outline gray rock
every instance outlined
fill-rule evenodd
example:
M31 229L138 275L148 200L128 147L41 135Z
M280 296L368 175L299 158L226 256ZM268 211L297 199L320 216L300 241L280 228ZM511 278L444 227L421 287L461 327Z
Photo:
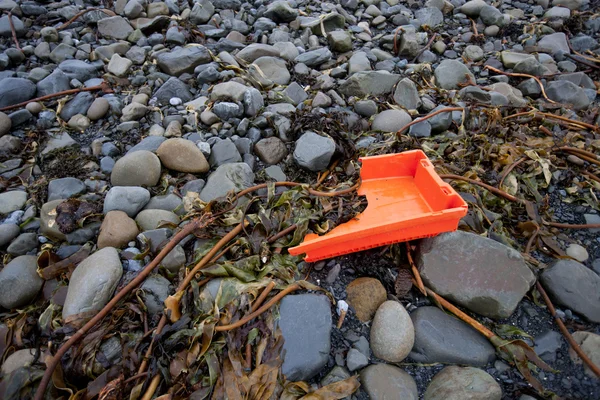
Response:
M419 246L416 261L421 271L423 281L440 295L479 314L494 318L505 318L511 315L524 295L535 281L535 277L519 253L515 250L493 240L462 231L443 233L433 238L422 240ZM470 284L464 285L465 280Z
M33 250L37 248L38 242L38 234L31 232L21 234L15 239L12 242L7 248L7 253L13 256L19 256L24 255Z
M315 35L326 36L329 32L344 28L346 20L344 16L335 12L334 12L316 17L304 17L299 21L301 21L300 28L310 28Z
M465 48L464 54L468 57L467 58L474 61L479 61L483 59L484 57L484 52L481 48L481 47L474 45L470 45Z
M339 92L346 96L354 96L361 97L382 95L391 93L395 85L400 79L400 75L390 73L386 71L366 71L353 74L350 78L340 85Z
M0 137L1 137L9 133L10 133L10 129L12 128L12 120L5 113L1 112L0 113Z
M87 319L92 317L98 311L110 300L122 275L123 270L117 250L111 247L106 247L89 256L78 265L72 273L62 313L63 319L83 313L87 313L83 318Z
M114 54L111 58L109 63L107 67L107 71L112 74L118 77L125 77L129 71L133 63L132 61L126 58L121 56L118 54Z
M36 85L29 80L22 78L14 78L11 77L2 79L2 85L0 85L0 108L27 101L33 98L36 92Z
M27 200L27 193L24 191L18 190L8 191L9 192L0 193L0 215L5 215L21 209L25 204Z
M77 196L86 192L86 186L81 180L70 177L66 178L54 179L49 182L48 189L48 201L60 199L66 199Z
M539 61L534 58L527 58L519 62L513 67L514 72L519 73L523 73L532 75L537 76L541 76L545 74L548 70L545 66L542 65Z
M409 134L410 136L419 138L426 137L430 137L432 129L430 123L426 120L416 123L409 128Z
M160 228L162 224L169 223L178 225L180 221L178 216L174 213L170 211L153 209L145 209L138 213L135 219L136 222L139 226L142 231L146 231L153 230Z
M51 94L56 93L70 89L69 78L63 71L59 69L55 69L52 73L37 83L37 96L45 96Z
M104 18L97 22L98 28L98 32L103 36L108 38L124 40L133 32L133 29L129 23L126 19L120 16L115 16L113 17Z
M242 158L234 143L228 138L218 142L214 144L212 148L210 157L209 162L212 167L218 167L225 164L242 162Z
M215 8L211 2L207 0L200 0L195 2L193 7L189 16L191 22L197 25L204 24L208 22L212 17L215 11Z
M214 86L211 93L210 98L213 101L223 101L232 100L237 102L243 100L246 92L250 89L249 87L240 83L233 81L229 81L227 82L219 83Z
M257 59L264 56L279 57L280 53L278 49L270 45L254 43L247 46L243 49L238 52L236 56L237 57L249 63L253 62Z
M563 343L562 335L558 332L550 330L535 337L534 342L535 343L534 350L537 355L545 361L549 363L553 363L556 359L556 352L562 347Z
M473 81L475 81L474 75L470 71L467 66L458 61L447 59L442 61L434 71L434 75L438 86L444 89L450 90L455 89L460 89L459 84L467 82L469 78Z
M569 8L563 7L553 7L551 8L545 12L543 17L547 19L566 19L570 17L571 15L571 11Z
M0 18L0 36L5 37L12 37L12 31L9 20L7 15L5 15ZM12 16L12 20L15 31L17 37L21 37L25 35L27 31L27 29L24 24L20 19L13 15Z
M379 306L371 325L370 338L371 350L376 357L389 362L399 362L405 359L412 349L414 342L414 328L411 320L403 305L395 301L386 301Z
M560 52L569 54L570 51L565 33L561 32L555 33L543 36L538 42L537 46L543 49L547 49L551 50L553 54L559 53Z
M360 374L360 379L364 389L367 393L370 399L375 400L401 399L404 400L417 400L419 397L416 383L410 375L396 366L385 364L373 364L364 369Z
M470 0L464 4L460 7L460 11L466 15L472 18L478 18L480 14L481 9L487 5L485 1L481 0Z
M170 194L160 195L152 197L145 207L145 209L157 209L171 211L179 214L184 210L180 210L182 207L182 202L181 198L171 192Z
M584 35L580 35L582 36L577 36L569 40L574 50L580 52L597 48L598 46L598 41L590 36Z
M432 379L424 395L424 400L462 400L466 399L473 400L501 400L502 396L502 391L499 385L492 376L482 370L470 367L447 366Z
M321 380L321 386L324 386L350 378L351 375L349 373L344 367L336 366Z
M0 285L3 289L0 292L0 306L9 309L25 306L34 300L42 286L43 280L37 273L37 257L24 255L14 259L5 266L0 273Z
M0 225L0 247L3 247L11 242L15 238L19 235L20 229L18 225L13 223L5 223Z
M279 138L275 137L268 138L262 139L255 145L254 149L257 156L266 164L271 165L276 164L283 160L288 154L287 149L285 145Z
M587 109L591 102L585 93L584 89L581 88L570 81L562 80L556 80L548 84L546 88L546 92L549 98L555 101L563 104L572 106L575 110L582 110Z
M104 200L103 213L106 214L110 211L117 210L125 212L128 216L133 218L150 200L150 193L147 189L135 186L115 186L109 190Z
M353 348L348 351L346 363L349 370L354 371L363 368L369 364L368 358L358 350Z
M207 49L201 45L192 44L184 47L177 47L170 51L161 53L157 57L157 64L161 71L173 76L179 76L184 73L192 73L195 67L202 64L206 64L212 61L212 59Z
M394 101L399 105L409 110L419 108L422 103L417 90L415 83L411 80L407 78L403 78L398 84L394 92Z
M430 7L426 7L424 8L420 8L415 11L415 17L418 21L421 26L426 26L430 28L434 28L439 26L443 24L444 20L442 12L438 8Z
M53 49L49 56L50 59L55 63L59 63L67 59L72 59L75 54L77 50L75 47L68 45L64 43L60 43L58 46Z
M558 260L541 274L541 281L550 296L555 303L569 308L593 322L600 322L600 294L597 289L600 284L600 276L585 266L573 260Z
M88 80L97 76L97 69L92 65L80 60L66 60L60 63L59 68L71 79L76 79L81 82L84 82Z
M77 93L73 99L65 104L60 113L60 116L62 119L67 121L77 114L85 115L90 107L94 100L94 96L89 92L81 92Z
M349 32L343 31L333 31L328 33L327 37L330 48L334 51L342 53L352 50L352 38Z
M495 349L486 338L468 325L435 307L420 307L410 315L414 326L415 334L414 345L409 357L419 363L428 364L437 363L458 364L476 366L484 366L495 359Z
M331 51L326 47L308 51L299 55L299 56L295 58L295 63L302 63L310 67L318 66L331 59L332 55Z
M160 265L165 268L171 272L177 272L185 265L186 261L186 257L184 249L178 244L163 260Z
M163 312L164 307L164 302L169 295L171 285L169 280L158 274L153 274L148 277L141 286L141 297L150 314L158 314Z
M377 131L390 132L395 132L399 130L405 126L412 121L410 116L405 110L401 110L389 109L391 110L386 110L376 115L372 123L372 129Z
M175 77L171 77L155 92L154 97L156 97L160 105L168 105L171 98L175 97L180 98L183 102L187 102L192 100L193 96L189 89L189 86L177 78Z
M535 59L534 55L528 54L520 53L505 51L501 52L501 60L505 68L513 68L520 62L527 59Z
M249 88L244 92L243 99L244 107L245 111L245 115L252 117L256 116L260 110L264 107L264 100L261 94L257 89L253 88Z
M225 196L230 190L239 191L247 188L253 185L255 176L250 167L245 163L229 163L218 167L209 177L205 185L200 194L200 197L203 201L208 202L220 197Z
M90 120L95 121L100 119L105 116L108 111L109 111L110 105L107 99L99 97L94 100L88 109L87 116Z
M286 97L292 104L296 106L304 101L308 98L308 94L304 90L297 82L293 82L282 92Z
M264 12L264 16L276 22L290 22L294 20L299 15L298 10L293 8L285 1L277 1L268 5L267 10Z
M327 297L319 294L302 294L286 296L282 299L280 305L280 318L278 322L284 339L283 351L285 351L282 372L289 381L308 380L317 374L327 363L330 350L330 337L332 324L331 305Z
M369 117L377 113L378 110L377 105L374 100L359 100L361 101L357 101L354 105L354 109L356 113L360 115L365 117Z
M595 89L594 81L583 72L576 72L572 73L564 74L556 76L555 80L566 80L571 82L583 88L591 89Z
M476 86L467 86L459 91L459 95L461 99L467 102L472 102L486 104L491 104L491 94Z
M315 172L326 169L335 151L335 143L331 138L322 136L310 131L303 134L297 141L293 155L294 159L300 166Z
M148 151L140 150L128 154L121 158L116 162L111 175L111 182L113 186L154 186L159 182L161 171L161 164L159 158L154 154Z
M352 55L348 61L348 73L351 75L355 73L364 71L368 71L372 70L370 62L365 52L360 51L356 52Z
M0 370L4 376L7 376L18 369L24 367L29 367L33 365L36 358L36 349L22 349L16 351L6 358L3 363ZM37 363L40 363L41 359L38 359Z
M494 25L500 27L504 26L504 17L502 13L495 7L487 5L480 9L480 17L482 21L485 25L490 26Z
M133 146L126 154L130 154L137 151L144 150L152 152L156 152L157 150L164 141L167 140L165 137L159 136L148 136L140 141L137 145Z

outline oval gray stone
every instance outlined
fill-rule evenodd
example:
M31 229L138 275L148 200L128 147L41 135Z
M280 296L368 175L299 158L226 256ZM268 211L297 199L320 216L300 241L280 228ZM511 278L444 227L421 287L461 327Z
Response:
M416 400L419 398L416 384L413 378L409 374L397 367L386 364L373 364L364 369L360 374L360 379L364 389L372 400L386 400L390 399L407 400Z
M126 155L117 161L114 166L111 175L111 183L115 186L154 186L159 182L161 171L161 164L159 158L152 152L144 150L140 150Z
M414 342L414 328L411 320L403 305L395 301L386 301L379 306L371 325L370 340L371 350L376 357L389 362L399 362L405 359L412 349Z
M118 210L125 212L129 217L133 217L150 201L150 193L147 189L135 186L117 186L110 189L105 198L103 211L106 215L109 211Z
M98 311L106 305L112 296L122 275L123 269L117 250L112 247L105 247L88 257L79 264L72 273L62 314L63 319L77 314Z
M448 366L436 375L434 377L430 383L424 395L424 400L501 400L502 396L502 391L499 385L491 375L484 371L473 367L468 367Z
M9 309L25 306L34 300L42 286L43 280L37 273L37 257L25 255L14 259L4 267L0 273L0 302L0 306Z

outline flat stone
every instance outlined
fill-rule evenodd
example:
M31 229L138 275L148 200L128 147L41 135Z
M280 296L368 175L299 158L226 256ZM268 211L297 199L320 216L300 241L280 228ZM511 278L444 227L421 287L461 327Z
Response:
M430 28L434 28L439 26L443 24L444 20L442 12L438 8L432 7L426 7L424 8L420 8L415 11L415 19L419 22L420 26L426 26Z
M460 88L459 84L467 82L469 78L474 82L475 80L474 75L470 72L469 68L460 62L455 60L446 59L442 61L434 71L434 75L436 80L436 84L440 87L447 90L458 89Z
M292 82L283 92L284 96L286 97L286 101L296 106L301 103L308 99L308 95L305 91L303 87L296 82Z
M331 138L322 136L310 131L303 134L297 141L293 155L294 159L300 166L315 172L326 169L335 151L335 143Z
M209 177L205 185L200 194L201 200L208 202L226 195L231 191L239 191L247 188L253 185L255 176L248 164L244 163L230 163L218 167Z
M140 288L141 290L141 296L144 301L144 305L147 307L149 314L158 314L162 313L165 307L164 302L169 295L171 286L170 281L158 274L151 274L144 282Z
M95 121L100 119L108 113L110 105L108 101L104 98L99 97L95 99L88 109L87 112L87 116L90 120Z
M373 318L377 310L382 303L386 301L387 297L387 293L384 287L378 279L366 277L362 277L354 280L346 287L347 296L346 300L350 306L356 313L357 318L362 322L368 322Z
M6 249L7 253L13 256L18 256L25 255L30 252L36 249L38 245L38 237L37 233L29 232L20 234L16 239L15 238L12 242Z
M383 111L376 115L372 123L372 129L377 131L390 132L395 132L399 130L405 126L412 121L410 116L405 110L399 110L391 109Z
M0 108L5 107L27 101L33 98L36 92L36 85L28 79L20 78L14 78L11 77L2 79L2 85L0 85Z
M33 365L35 358L36 353L37 349L22 349L16 351L6 358L3 363L0 370L5 376L7 376L17 369ZM38 362L40 361L38 358Z
M122 275L123 269L117 250L111 247L106 247L89 256L78 265L73 272L69 282L67 294L63 308L62 314L63 320L78 314L85 313L84 319L89 319L105 306L111 298Z
M371 400L386 400L390 399L407 400L417 400L419 397L416 383L412 377L406 372L396 366L385 364L373 364L361 371L360 378L363 388Z
M181 198L173 193L170 193L165 195L160 195L152 197L148 203L145 207L145 209L158 209L170 211L174 212L177 214L181 214L182 210L182 202Z
M12 31L10 23L7 15L5 15L0 18L0 36L5 37L12 37ZM17 37L21 37L25 35L27 31L27 29L24 24L20 19L13 15L11 18Z
M171 272L177 272L185 265L186 261L186 257L184 249L180 245L174 246L174 248L163 260L160 265L165 268Z
M596 366L600 365L600 336L591 332L581 331L573 332L572 336L575 341L592 362ZM573 349L569 346L569 355L574 364L580 365L583 364L585 373L590 377L597 379L597 377L593 371L585 364Z
M54 179L49 182L48 189L48 201L59 199L66 199L80 195L86 192L86 186L81 180L70 177L66 178Z
M593 322L600 322L600 293L597 289L600 284L600 276L585 266L573 260L558 260L542 272L541 277L541 282L555 304L565 306L582 315L589 320Z
M277 57L263 56L254 61L249 68L249 72L257 81L267 81L267 86L274 84L283 85L287 85L290 80L290 75L285 62L283 59Z
M240 83L233 81L229 81L227 82L219 83L214 86L211 93L210 98L213 101L223 101L232 100L238 102L243 100L245 95L246 91L250 89L249 87Z
M502 391L499 385L492 376L482 370L471 367L448 366L433 377L424 395L424 400L462 400L466 399L473 400L501 400L502 396Z
M147 189L135 186L115 186L109 190L105 198L103 212L106 214L113 210L124 211L129 217L133 217L147 204L150 199L150 194Z
M332 52L326 47L308 51L299 55L299 56L295 58L295 62L304 64L310 67L315 67L320 65L324 63L332 58Z
M414 326L415 334L414 345L409 357L416 362L426 364L440 363L479 366L484 366L495 359L495 349L488 340L470 326L435 307L420 307L410 315Z
M98 21L98 32L103 36L108 38L124 40L131 34L134 30L126 19L120 16L114 16L112 17L104 18Z
M190 140L178 138L171 138L162 143L156 151L162 163L168 168L180 172L199 173L203 173L208 171L210 167L205 157L198 147Z
M269 138L261 139L254 147L255 152L262 161L266 164L270 165L277 164L286 157L288 153L287 149L285 145L279 138L275 137L271 137Z
M114 210L107 212L100 228L100 233L98 237L98 248L113 247L118 249L124 247L131 241L135 239L139 232L135 221L128 216L125 212Z
M257 59L264 56L279 57L280 53L278 49L270 45L254 43L247 46L236 54L236 58L237 57L249 63L253 62Z
M51 74L47 76L43 79L37 82L37 95L41 97L47 95L56 93L70 89L70 79L63 71L59 69L55 69Z
M76 94L74 98L65 104L60 113L60 117L64 120L68 121L74 116L78 114L85 115L90 107L94 100L94 96L88 92L81 92Z
M403 78L397 85L393 97L395 102L399 105L409 110L415 109L419 108L422 103L415 83L411 80L407 78Z
M0 306L7 309L11 309L25 306L33 301L41 288L44 281L37 273L37 257L24 255L16 258L7 264L0 272L0 285L3 289L0 292Z
M416 262L420 269L423 281L437 293L448 300L465 307L479 314L494 318L505 318L511 315L522 298L536 279L520 254L515 250L490 239L466 232L457 231L455 232L443 233L433 238L421 240L417 254Z
M543 360L549 363L552 363L556 361L556 352L562 347L563 343L562 335L558 332L550 330L535 337L534 342L535 343L534 350L537 355Z
M148 136L143 139L137 144L130 149L127 153L128 154L138 151L143 150L152 152L156 152L157 150L164 141L167 140L165 137L159 136Z
M382 95L391 93L395 85L400 79L400 75L390 73L386 71L362 71L354 74L343 83L340 85L339 92L346 96L354 96L361 97Z
M557 80L549 83L546 87L546 93L550 99L563 104L572 106L576 110L582 110L587 109L591 102L585 93L584 89L569 81L563 80Z
M218 142L214 144L211 150L211 154L209 158L209 162L211 166L216 167L227 164L241 162L242 158L237 148L233 142L228 138Z
M353 54L348 61L348 73L351 75L358 72L368 71L372 70L370 62L365 52L360 51Z
M173 76L179 76L184 73L192 73L195 67L202 64L206 64L212 61L212 59L207 49L201 45L192 44L184 47L177 47L170 51L161 53L157 57L157 64L161 71Z
M155 154L145 150L140 150L126 155L118 160L115 164L111 176L111 182L113 186L155 186L159 181L161 173L161 163L159 159Z
M560 52L570 54L570 50L565 33L561 32L555 33L543 36L538 42L537 46L543 49L547 49L551 50L553 54Z
M348 351L347 356L346 362L347 366L350 371L354 371L363 368L369 364L368 358L358 350L353 348Z
M13 223L4 223L0 225L0 247L3 247L11 242L15 238L19 235L20 229L18 225Z
M332 325L331 304L326 296L318 294L288 295L281 300L279 311L280 317L278 322L284 339L283 349L285 353L282 371L288 381L308 380L315 376L327 363L330 350L330 337Z
M412 349L414 342L414 328L411 320L403 305L395 301L386 301L379 306L371 325L370 338L371 350L376 357L389 362L399 362L405 359Z
M159 226L165 223L170 223L178 225L180 221L178 216L174 213L170 211L153 209L155 210L146 209L139 212L136 217L135 220L141 229L143 231L154 230L161 227Z
M129 71L130 67L134 64L132 61L124 57L122 57L118 54L114 54L111 58L107 68L108 71L118 77L122 77L126 76Z
M154 96L158 100L159 104L164 105L170 104L170 100L175 97L179 98L183 102L187 102L192 100L193 96L188 85L175 77L171 77L155 92Z
M5 215L21 209L25 204L27 200L27 193L24 191L18 190L8 191L9 192L0 193L0 215Z

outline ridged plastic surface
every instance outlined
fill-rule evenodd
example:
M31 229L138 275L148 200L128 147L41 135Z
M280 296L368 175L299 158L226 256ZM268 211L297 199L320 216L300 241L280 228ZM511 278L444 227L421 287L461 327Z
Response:
M437 175L432 164L421 150L413 150L401 153L361 158L362 165L361 174L362 182L357 194L366 196L368 205L365 211L346 223L338 226L323 236L308 234L300 245L289 249L289 253L293 255L306 254L305 260L311 262L394 243L434 236L440 233L457 230L459 219L466 215L468 207L462 198L446 183Z

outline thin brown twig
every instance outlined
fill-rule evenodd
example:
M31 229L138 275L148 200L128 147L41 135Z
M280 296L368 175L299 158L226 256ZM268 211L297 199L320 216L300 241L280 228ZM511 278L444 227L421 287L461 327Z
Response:
M587 60L590 58L579 54L578 54L580 58L574 56L570 54L566 54L564 55L571 59L582 64L595 69L600 69L600 66L593 64Z
M271 281L265 288L260 295L251 306L251 312L255 312L264 302L269 294L275 286L275 282ZM247 369L251 369L252 363L252 350L251 352L252 347L250 343L246 343L246 358L245 360Z
M152 379L144 395L141 399L142 400L151 400L155 393L157 388L160 383L161 378L160 374L156 374Z
M146 376L149 373L147 372L143 372L130 377L122 382L124 383L122 384L126 384L139 378Z
M600 177L590 172L585 171L581 171L581 175L582 174L595 181L599 183L600 183Z
M554 136L552 132L547 128L542 125L541 125L537 128L543 133L547 136L552 137Z
M600 368L594 364L590 358L584 353L580 346L576 343L574 339L566 327L561 319L556 315L556 311L551 301L546 292L539 281L537 281L536 286L543 298L552 316L553 316L563 335L568 342L571 347L577 354L592 372L598 377L600 377Z
M487 64L484 68L503 75L514 77L522 77L534 79L538 84L540 86L541 92L543 96L548 102L556 104L557 102L552 100L548 97L546 93L543 85L540 79L535 76L527 74L521 73L511 73L505 72L488 65Z
M10 11L8 11L8 19L11 31L12 37L17 49L20 51L21 51L21 47L20 47L16 33L16 32L12 18L12 12Z
M448 107L436 111L429 114L425 116L417 118L406 125L396 132L396 135L400 135L400 134L411 126L418 123L431 118L439 114L447 112L457 111L461 111L465 112L463 107Z
M273 243L282 237L283 237L297 229L297 224L293 224L267 239L268 244L269 243Z
M531 249L534 242L534 240L536 240L540 230L539 226L536 226L536 230L534 231L532 235L528 241L525 249L525 253L528 254L531 252Z
M504 171L498 184L499 189L502 185L505 179L512 170L527 159L526 157L523 157L513 163Z
M451 174L441 174L440 178L444 179L461 180L480 186L499 196L500 196L510 201L522 203L522 200L506 192L487 184L468 178L457 175Z
M580 121L573 120L568 118L548 113L532 110L530 111L522 112L509 115L503 118L505 120L514 118L522 116L529 116L534 118L538 118L545 117L555 119L584 127L594 131L599 131L600 127Z
M314 186L314 188L318 188L324 181L329 175L333 169L337 168L336 167L339 163L339 158L332 163L332 165L325 171L324 171L318 179Z
M237 328L245 324L263 313L269 309L280 300L288 294L301 288L301 286L297 284L292 284L285 289L280 292L264 305L254 312L234 323L226 325L216 326L215 329L216 332L227 331Z
M600 224L568 224L564 223L550 222L544 221L544 224L548 226L559 228L570 229L598 229L600 228Z
M53 372L59 363L63 355L91 329L107 315L115 307L117 303L133 290L141 284L160 263L169 252L183 239L200 227L202 220L197 219L184 226L167 244L153 260L128 284L122 289L91 319L60 347L48 364L35 395L35 400L42 400L47 386L51 379Z
M417 284L417 288L421 291L423 295L427 296L427 292L424 285L417 267L412 257L411 250L409 242L406 242L407 257Z
M107 83L104 82L100 85L94 86L67 90L47 95L32 99L27 101L12 105L1 108L0 107L0 111L5 111L25 106L30 103L34 102L38 102L51 99L57 97L64 96L81 92L102 90L105 93L113 93L112 89L109 88Z
M418 57L420 57L426 50L430 48L437 36L437 33L434 33L430 40L428 42L417 54L414 58L413 57L412 63L416 63L414 62L417 61Z

